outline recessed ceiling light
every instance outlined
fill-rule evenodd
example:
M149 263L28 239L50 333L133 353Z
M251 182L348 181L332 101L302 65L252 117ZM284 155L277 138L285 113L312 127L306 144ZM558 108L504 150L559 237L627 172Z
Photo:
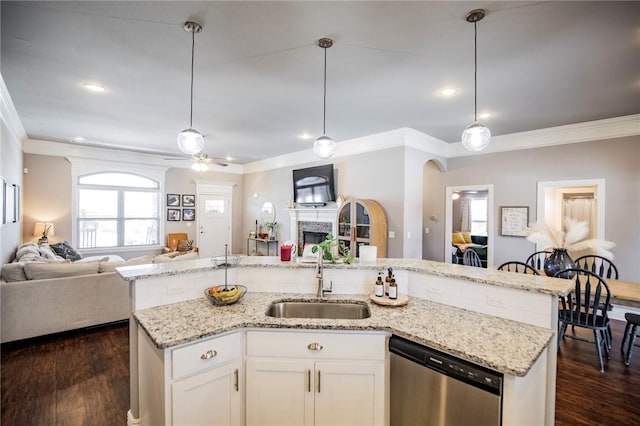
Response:
M442 96L449 97L454 95L457 94L458 90L456 88L450 87L446 87L439 90L439 94Z
M70 140L73 142L75 142L80 143L85 142L85 138L77 136Z
M227 156L226 159L226 161L233 161L233 158L231 156Z
M84 83L83 86L84 89L94 92L104 92L105 90L105 88L104 87L94 83Z
M493 113L489 112L483 112L479 114L479 118L482 119L487 119L492 117L493 115Z
M298 137L299 139L306 140L312 139L313 136L310 134L306 132L299 134Z

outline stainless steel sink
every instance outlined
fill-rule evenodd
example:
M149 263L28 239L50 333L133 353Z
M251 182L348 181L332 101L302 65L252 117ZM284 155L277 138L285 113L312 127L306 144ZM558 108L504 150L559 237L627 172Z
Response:
M269 307L266 314L271 317L284 318L310 318L333 319L362 319L369 318L371 314L368 306L365 302L351 301L338 302L328 301L291 301L273 302Z

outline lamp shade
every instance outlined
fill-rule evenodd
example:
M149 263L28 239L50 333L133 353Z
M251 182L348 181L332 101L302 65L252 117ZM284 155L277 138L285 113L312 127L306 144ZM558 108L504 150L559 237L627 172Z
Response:
M202 135L197 131L191 128L181 131L178 135L177 142L180 150L185 153L189 155L194 155L198 153L203 149L204 145L204 139Z
M33 236L44 237L50 236L54 236L55 235L53 223L43 222L37 222L39 223L35 223L33 234Z
M491 132L487 127L479 123L475 122L467 127L463 132L462 137L462 144L467 150L477 152L482 150L488 146L491 138Z
M314 143L313 151L315 155L322 159L327 159L332 157L335 151L335 143L329 136L323 135L318 138Z
M200 162L196 162L191 165L191 168L195 171L200 172L204 172L209 170L209 168L207 165L207 164Z

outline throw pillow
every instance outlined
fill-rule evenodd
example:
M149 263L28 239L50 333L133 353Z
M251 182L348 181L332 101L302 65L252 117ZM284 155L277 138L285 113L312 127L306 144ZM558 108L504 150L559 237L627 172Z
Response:
M56 260L61 261L66 259L56 254L48 244L40 244L39 247L40 256L48 260Z
M82 255L73 247L66 241L58 243L50 245L50 246L57 254L65 259L69 260L74 261L81 259Z
M471 232L463 232L465 231L461 232L462 236L464 240L464 243L469 244L470 244L473 242L471 236Z
M182 252L189 251L193 249L193 240L179 240L178 244L177 251Z
M465 244L465 241L463 236L461 232L455 232L453 233L452 234L452 244Z

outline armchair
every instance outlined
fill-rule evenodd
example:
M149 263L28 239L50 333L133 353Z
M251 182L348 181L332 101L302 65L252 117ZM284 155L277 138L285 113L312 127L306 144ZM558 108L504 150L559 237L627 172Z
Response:
M184 250L184 246L189 245L188 243L193 241L188 239L187 233L168 233L167 236L167 246L163 248L162 253L180 252L184 252L192 250L197 253L199 251L198 247L191 245L191 249Z

